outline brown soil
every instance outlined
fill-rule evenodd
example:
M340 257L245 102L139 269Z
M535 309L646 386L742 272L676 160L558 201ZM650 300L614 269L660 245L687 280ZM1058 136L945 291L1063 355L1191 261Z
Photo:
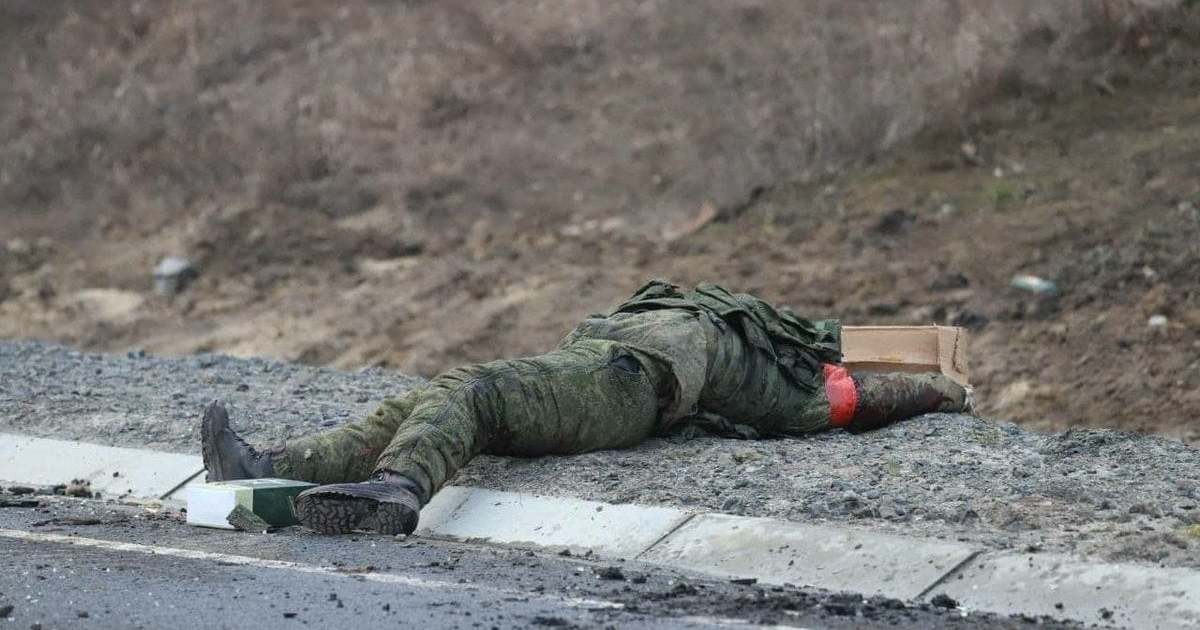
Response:
M120 3L81 7L12 3L0 18L0 63L19 70L0 92L0 242L0 336L52 338L91 349L184 353L206 350L350 367L375 364L427 375L457 363L544 351L584 315L606 309L653 275L687 283L709 278L773 299L814 317L841 316L846 324L947 322L972 329L972 374L985 412L1043 431L1092 425L1200 438L1200 205L1200 56L1187 35L1200 23L1195 6L1169 19L1044 15L1047 24L986 30L999 60L937 65L890 85L849 81L855 68L827 68L808 85L777 71L832 43L883 78L923 59L898 54L910 40L866 46L842 41L853 26L908 20L884 8L843 10L836 1L795 9L746 2L688 3L686 10L645 2L643 14L585 2L571 9L476 12L468 3L353 4L339 12L320 3L275 10L270 3L228 2L181 9ZM188 256L202 269L199 279L173 302L152 293L150 270L167 253ZM945 17L928 1L906 27L958 33L997 15ZM1045 299L1009 286L1017 272L1057 281L1059 296ZM715 22L743 30L702 43L690 37ZM788 123L796 103L831 129ZM818 44L791 44L802 27ZM1165 329L1147 326L1152 314L1167 317ZM1071 17L1092 27L1071 32Z

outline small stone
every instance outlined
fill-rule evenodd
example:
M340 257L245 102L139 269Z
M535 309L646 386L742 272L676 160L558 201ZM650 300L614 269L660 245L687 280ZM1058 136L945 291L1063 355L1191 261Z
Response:
M1153 332L1166 332L1169 322L1168 318L1166 316L1159 314L1155 314L1148 318L1147 325Z
M948 609L954 609L958 608L959 604L957 601L944 593L939 593L930 600L931 605L941 608Z
M1053 296L1058 294L1058 287L1053 281L1030 274L1016 274L1009 283L1015 288L1027 291L1044 296Z
M81 498L92 498L92 492L89 480L75 479L65 487L64 494L67 496Z
M0 606L0 618L7 618L11 616L14 610L14 606L11 604L4 604Z
M197 277L198 273L192 263L186 259L174 256L167 256L161 260L154 270L154 284L156 292L166 297L171 298L185 289L188 284Z
M613 566L600 568L596 573L597 577L604 580L624 580L625 576L619 567Z
M77 617L80 618L86 618L90 617L90 615L88 611L84 610L81 609L76 612Z

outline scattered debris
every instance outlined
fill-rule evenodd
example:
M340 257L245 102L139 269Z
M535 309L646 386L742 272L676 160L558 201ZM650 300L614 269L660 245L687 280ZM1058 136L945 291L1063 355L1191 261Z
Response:
M1045 296L1052 296L1057 295L1058 291L1057 285L1052 281L1034 275L1026 274L1017 274L1012 279L1010 285L1016 288Z
M242 531L267 533L273 528L269 523L246 507L240 504L238 504L231 510L226 519L229 524Z
M944 593L939 593L930 599L930 604L936 607L948 609L955 609L959 607L959 602Z
M620 568L615 566L610 566L599 569L596 573L597 577L604 580L624 580L625 576Z
M90 481L82 479L73 479L70 483L66 485L63 493L66 496L81 498L93 498Z
M106 522L98 518L90 517L79 517L63 516L36 522L31 524L32 527L40 527L50 525L85 526L99 525ZM128 518L123 520L113 522L128 522Z
M685 582L679 582L672 587L670 591L670 596L686 596L697 595L699 591L697 588Z
M154 284L156 292L168 298L172 298L186 288L188 284L199 275L190 260L174 256L167 256L161 260L154 270Z

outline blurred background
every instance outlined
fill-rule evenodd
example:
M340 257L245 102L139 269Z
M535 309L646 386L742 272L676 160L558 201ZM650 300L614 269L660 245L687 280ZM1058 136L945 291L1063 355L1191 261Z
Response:
M972 370L984 413L1042 431L1082 426L1151 431L1200 442L1200 3L1194 0L630 1L354 1L56 2L5 0L0 15L0 337L54 339L86 350L251 355L347 368L382 366L427 376L459 363L546 351L581 318L617 304L650 277L726 283L817 317L841 317L846 324L953 324L970 329Z

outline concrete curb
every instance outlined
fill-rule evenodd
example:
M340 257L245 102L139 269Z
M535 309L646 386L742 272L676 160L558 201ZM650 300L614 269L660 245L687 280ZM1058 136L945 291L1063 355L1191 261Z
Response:
M192 480L202 481L203 464L201 457L139 449L112 447L79 442L48 439L11 434L0 434L0 480L34 486L64 484L76 479L90 481L92 491L107 497L119 497L145 500L165 498Z
M766 584L796 584L911 600L944 593L959 601L963 609L1008 614L1046 615L1109 626L1169 630L1200 627L1200 570L1106 563L1056 554L1019 554L991 551L956 542L884 534L860 528L819 526L770 519L696 513L670 508L614 504L465 487L447 487L422 511L419 535L478 543L591 551L603 558L629 558L724 578L751 578ZM146 499L181 497L177 489L199 480L200 457L0 434L0 480L31 485L55 484L79 478L92 480L93 489L112 495Z

